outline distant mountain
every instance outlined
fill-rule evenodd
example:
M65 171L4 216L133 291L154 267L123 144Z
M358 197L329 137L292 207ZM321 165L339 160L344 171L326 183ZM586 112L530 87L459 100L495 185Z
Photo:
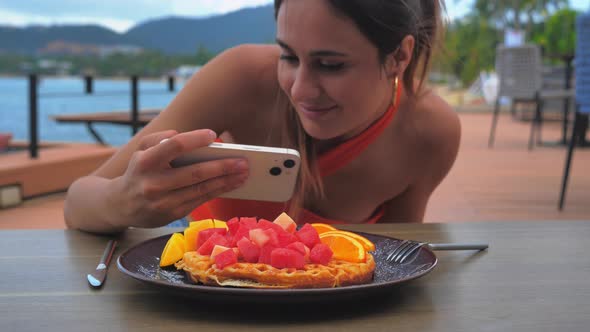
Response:
M30 54L37 52L40 49L55 41L64 41L85 44L115 45L117 44L126 43L124 36L104 27L96 25L81 25L77 26L70 25L66 26L32 26L24 28L20 28L0 26L0 51Z
M146 48L155 49L168 53L195 53L200 43L209 50L216 52L241 43L268 43L275 40L275 25L272 6L261 7L244 9L224 15L198 19L171 17L142 23L129 30L125 35L127 41Z
M156 19L140 23L125 33L121 34L104 27L93 25L35 26L20 28L0 26L0 52L12 52L33 54L44 48L49 44L57 41L69 43L111 46L116 45L129 45L158 50L168 54L194 54L200 45L211 51L216 52L243 43L268 43L273 41L275 37L275 25L272 5L253 8L247 8L226 14L204 18L172 17Z

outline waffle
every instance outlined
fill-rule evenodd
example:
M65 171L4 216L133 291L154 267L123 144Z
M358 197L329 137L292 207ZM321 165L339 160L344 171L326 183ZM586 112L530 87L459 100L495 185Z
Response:
M193 281L204 285L255 288L328 288L368 283L372 280L375 267L375 262L373 256L367 252L367 260L363 263L355 263L332 259L327 265L313 264L306 264L303 269L286 268L278 269L266 264L238 262L219 270L209 256L203 256L195 252L186 252L182 260L175 264L177 269L186 271Z

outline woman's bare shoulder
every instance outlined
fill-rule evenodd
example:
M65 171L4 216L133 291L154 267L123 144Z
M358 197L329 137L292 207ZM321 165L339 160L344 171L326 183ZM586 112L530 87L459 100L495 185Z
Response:
M219 56L220 64L220 68L233 68L235 77L239 82L249 83L249 87L258 90L258 92L265 93L271 88L273 89L277 87L277 61L281 50L275 45L244 44L227 50Z
M270 45L240 45L224 51L207 63L187 82L185 86L162 114L149 126L151 130L161 130L171 128L183 131L206 127L222 133L241 121L241 118L253 116L252 112L256 112L272 102L277 93L278 85L276 77L276 65L278 57L278 49Z
M413 113L413 127L415 128L416 148L420 164L433 169L421 174L431 174L431 180L437 184L444 178L452 166L456 158L458 152L461 136L461 126L459 117L452 107L442 98L430 89L421 95L416 102Z

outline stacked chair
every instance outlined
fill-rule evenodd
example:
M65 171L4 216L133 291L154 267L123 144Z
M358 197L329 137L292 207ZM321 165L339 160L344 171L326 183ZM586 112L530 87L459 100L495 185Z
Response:
M520 46L510 47L501 45L496 48L496 71L498 75L499 86L494 109L488 144L490 148L494 145L496 127L500 110L500 99L503 97L509 97L513 103L522 102L532 102L536 105L534 118L531 124L531 129L528 146L529 150L533 148L535 137L539 143L541 139L542 113L544 101L551 100L558 100L571 99L575 96L573 90L567 89L543 89L541 50L538 45L530 44Z

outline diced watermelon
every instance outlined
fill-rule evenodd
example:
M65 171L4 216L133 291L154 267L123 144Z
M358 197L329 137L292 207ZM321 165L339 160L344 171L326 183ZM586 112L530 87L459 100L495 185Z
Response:
M307 223L303 225L301 229L296 232L296 235L299 240L300 241L304 244L310 248L313 248L316 244L320 243L320 239L318 234L314 227L313 227L309 224Z
M228 228L228 233L232 235L232 236L235 235L240 225L239 219L238 217L234 217L227 221L226 224Z
M290 244L298 241L297 237L293 234L286 231L283 231L279 233L278 234L279 247L286 247Z
M267 235L264 231L264 230L257 228L258 229L253 229L249 231L249 239L259 247L261 248L265 246L266 244L270 239L269 235Z
M306 248L306 246L301 242L294 242L284 247L288 249L294 250L304 255L307 253ZM307 250L309 250L308 247Z
M260 248L256 245L246 238L243 238L237 242L237 247L241 255L247 263L257 263L260 255Z
M255 217L240 217L240 224L246 225L250 229L257 227L257 218Z
M264 219L260 219L258 223L258 228L260 228L264 230L269 229L271 229L276 230L274 231L278 233L285 230L279 225Z
M213 258L217 255L225 251L226 250L231 249L231 248L220 245L215 245L211 253L211 258Z
M271 253L271 265L276 268L292 268L301 269L305 266L304 256L300 253L294 250L283 248L276 248Z
M277 233L274 229L269 229L271 228L263 230L263 231L268 237L269 238L268 243L269 244L273 246L278 247L279 245L279 241Z
M324 265L328 264L331 259L333 255L333 253L329 246L325 244L321 243L319 243L314 246L311 250L310 255L309 257L311 262Z
M228 249L216 255L214 259L215 264L218 269L223 269L227 266L234 264L238 262L238 257L234 250Z
M290 233L294 233L296 229L296 224L293 220L287 213L283 212L272 222L279 225L284 229L284 230Z
M263 247L262 247L260 251L260 254L258 262L261 263L267 264L271 264L271 254L274 249L276 249L277 248L271 245L267 245Z
M220 245L225 247L229 247L230 246L229 241L224 237L226 236L219 234L221 233L214 233L198 248L197 252L201 255L209 255L212 253L213 249L216 245Z
M230 243L232 247L236 246L237 242L243 238L245 238L249 239L249 235L250 229L247 225L241 224L240 224L238 229L235 234L231 237Z
M225 228L210 228L199 231L197 238L197 248L201 247L214 233L216 233L223 236L226 235L227 231Z

